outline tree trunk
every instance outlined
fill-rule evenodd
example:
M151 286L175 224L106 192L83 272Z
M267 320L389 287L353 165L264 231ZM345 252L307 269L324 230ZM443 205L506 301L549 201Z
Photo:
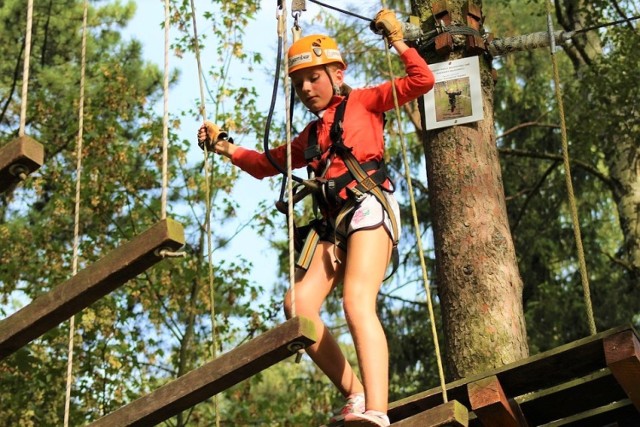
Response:
M617 139L616 149L612 151L608 161L611 177L615 182L617 190L615 195L624 241L624 260L630 275L634 280L630 281L637 284L640 277L640 148L637 142L627 137Z
M446 366L452 380L465 377L515 361L528 356L528 349L522 301L523 284L519 273L507 215L500 167L495 139L493 115L493 82L490 62L481 55L480 60L484 119L475 123L428 131L424 138L430 202L432 208L436 258L436 279L442 308ZM430 2L422 0L412 0L413 14L420 16L424 30L433 29ZM455 47L448 57L426 56L429 63L464 57L465 36L454 36ZM447 5L453 23L467 25L466 17L462 17L463 0L448 0Z

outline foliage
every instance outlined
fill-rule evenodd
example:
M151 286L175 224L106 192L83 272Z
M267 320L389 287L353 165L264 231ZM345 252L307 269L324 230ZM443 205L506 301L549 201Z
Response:
M85 424L182 375L210 358L212 335L210 313L215 309L218 351L225 351L265 330L281 313L279 298L287 281L285 273L265 298L265 288L248 280L252 265L246 259L216 260L214 272L215 307L211 307L205 223L206 186L201 155L195 162L190 154L193 141L179 140L177 130L201 116L197 100L192 110L172 112L169 129L169 214L185 225L187 257L166 260L76 316L71 425ZM498 72L494 108L508 210L522 277L530 348L533 354L589 334L562 168L559 123L548 52L542 49L493 59ZM135 2L93 2L90 12L80 222L79 268L85 267L158 221L160 214L162 124L154 108L162 98L162 71L142 59L140 42L124 39L121 33L135 12ZM36 3L26 132L46 146L46 165L16 189L0 196L0 308L3 318L71 276L78 97L82 1ZM596 32L602 52L589 58L584 50L558 55L569 133L572 171L598 329L640 320L638 282L620 220L620 187L612 177L613 162L622 140L638 141L638 38L628 23ZM388 160L404 208L400 270L383 285L379 307L390 349L391 400L439 386L431 333L410 211L398 126L403 125L429 277L434 277L428 190L418 122L411 120L418 107L414 104L399 124L392 113L387 116ZM205 73L207 114L242 138L261 140L266 116L258 107L259 91L231 74L232 64L241 63L248 75L263 71L263 57L246 42L244 30L260 8L259 1L217 2L197 13L207 25L199 29L201 50L212 46L218 60ZM300 366L286 361L222 394L219 403L222 425L319 425L341 402L333 387L305 358ZM58 425L62 424L69 325L65 322L3 361L0 367L0 420L7 425ZM322 13L305 22L306 28L335 34L349 64L347 82L356 86L373 84L389 77L384 47L365 22L337 14ZM17 136L26 9L20 0L6 0L0 4L0 49L3 58L0 82L0 138L5 144ZM541 1L490 0L484 2L485 28L500 37L546 30L545 8ZM212 210L214 259L236 233L225 228L225 218L234 218L239 208L230 193L238 174L226 161L207 162ZM616 18L638 6L637 1L609 2L592 0L558 2L562 25L579 16L586 25ZM172 0L172 29L179 31L171 49L182 57L195 53L190 1ZM261 238L271 239L278 253L286 253L286 243L279 241L271 206L260 203L251 221ZM211 425L216 415L210 400L169 421L168 425ZM338 291L327 303L326 322L350 352ZM378 6L362 3L349 10L372 17ZM283 125L276 123L272 129L272 145L284 140ZM402 66L392 54L393 74L402 74ZM393 2L389 7L408 11L408 2ZM294 128L310 118L298 111ZM438 325L440 307L431 282ZM287 262L281 257L282 272L288 271ZM310 205L300 215L310 215Z
M75 316L74 375L70 424L83 424L112 411L210 359L211 336L211 311L204 204L209 185L213 219L221 226L238 208L229 194L237 175L227 162L208 162L210 182L205 182L202 161L188 161L192 142L177 140L182 118L194 119L196 111L173 112L169 121L168 201L174 212L168 213L184 225L186 237L185 258L167 259ZM160 220L162 121L154 108L162 98L162 71L143 60L140 42L122 38L122 31L136 11L134 2L91 5L89 14L85 106L80 202L79 269L87 266ZM71 277L77 147L82 1L68 0L35 5L27 116L27 133L46 147L46 163L36 174L0 199L0 234L4 243L0 249L0 310L4 317ZM5 360L1 369L0 418L5 425L61 425L63 420L69 323L65 322ZM258 9L259 2L216 2L205 15L214 29L212 35L222 41L220 49L228 54L223 68L215 68L209 78L222 84L209 94L219 120L235 125L239 132L255 132L263 126L263 116L256 111L254 88L238 87L227 78L232 61L245 62L250 68L260 63L261 57L238 49L243 27ZM241 258L215 264L214 274L217 351L224 351L265 329L275 315L267 302L255 303L264 290L247 279L251 264ZM22 1L6 1L0 6L3 58L2 64L0 130L3 144L16 137L18 119L26 7ZM172 49L191 56L193 47L188 2L172 2L172 22L182 32ZM213 232L214 251L227 244L234 231L215 226ZM183 426L186 418L181 415L174 422Z
M499 77L496 87L495 115L503 137L499 138L508 208L522 276L525 283L524 295L531 352L549 349L589 334L576 249L561 156L560 119L553 89L549 51L520 53L496 59ZM637 276L616 260L625 255L618 208L619 199L613 186L610 172L613 165L611 152L616 149L621 118L630 119L637 116L623 96L635 97L630 79L637 78L637 48L637 38L627 26L617 26L588 34L594 47L594 34L599 34L604 49L596 56L577 61L572 54L565 56L560 50L555 56L558 61L566 114L574 187L578 203L579 221L588 269L592 301L598 330L637 320L640 304L634 291ZM491 8L493 30L506 36L516 33L540 31L545 28L543 2L533 2L525 6L518 2L502 2L500 7ZM603 23L620 17L609 2L580 2L577 16L587 24ZM566 9L559 9L564 24L576 18ZM627 128L630 138L637 140L637 129ZM575 43L577 47L586 35L580 34Z

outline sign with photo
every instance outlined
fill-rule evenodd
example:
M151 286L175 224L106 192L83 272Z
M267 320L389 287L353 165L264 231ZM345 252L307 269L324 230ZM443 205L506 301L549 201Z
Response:
M483 119L482 91L480 79L479 60L477 56L476 56L433 64L430 67L435 77L435 84L433 89L424 95L427 130L478 121Z

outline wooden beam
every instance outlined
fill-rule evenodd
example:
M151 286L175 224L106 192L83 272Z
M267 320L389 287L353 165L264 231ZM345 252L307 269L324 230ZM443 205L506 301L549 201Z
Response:
M91 424L92 427L133 426L146 426L155 425L197 404L284 359L296 352L298 348L304 348L316 341L316 333L312 320L302 317L295 317L273 329L230 351L200 367L121 408Z
M593 409L548 423L544 424L545 427L617 427L627 426L631 427L640 425L640 413L634 408L632 403L628 399L624 399L598 408Z
M11 142L0 148L0 194L12 188L21 181L28 175L42 166L44 162L44 146L28 136L21 136Z
M606 338L603 342L605 357L607 365L616 379L638 411L640 411L640 343L637 336L633 330L627 330Z
M391 424L392 427L442 427L446 426L451 427L461 426L466 427L469 425L469 413L466 407L457 401L453 400L428 410Z
M604 367L586 376L559 385L530 392L516 398L520 408L526 416L528 423L533 426L545 425L556 420L563 419L596 408L602 407L621 400L628 400L624 391L617 382L608 368Z
M163 258L156 252L163 249L176 250L185 244L183 225L173 220L167 219L161 221L127 243L115 249L104 257L45 294L39 297L23 308L0 322L0 361L31 341L114 290L161 260Z
M460 379L446 384L447 392L449 399L458 401L466 406L470 407L467 394L467 384L481 379L491 375L497 376L507 396L511 398L534 391L555 386L589 374L595 371L606 367L603 345L603 340L618 333L630 330L629 325L624 325L593 335L578 340L496 369L480 373L470 377ZM389 404L389 416L395 419L401 419L436 406L442 404L442 392L440 386L405 398Z
M483 425L488 426L517 427L525 427L528 425L517 403L512 399L508 399L497 377L495 375L475 381L467 385L471 408Z

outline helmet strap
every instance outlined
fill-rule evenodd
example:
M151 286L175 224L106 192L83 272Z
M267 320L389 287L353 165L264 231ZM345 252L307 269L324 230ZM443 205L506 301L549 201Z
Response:
M341 87L334 82L330 72L327 66L325 64L324 68L327 75L332 86L334 96L335 95L341 95L342 92Z

